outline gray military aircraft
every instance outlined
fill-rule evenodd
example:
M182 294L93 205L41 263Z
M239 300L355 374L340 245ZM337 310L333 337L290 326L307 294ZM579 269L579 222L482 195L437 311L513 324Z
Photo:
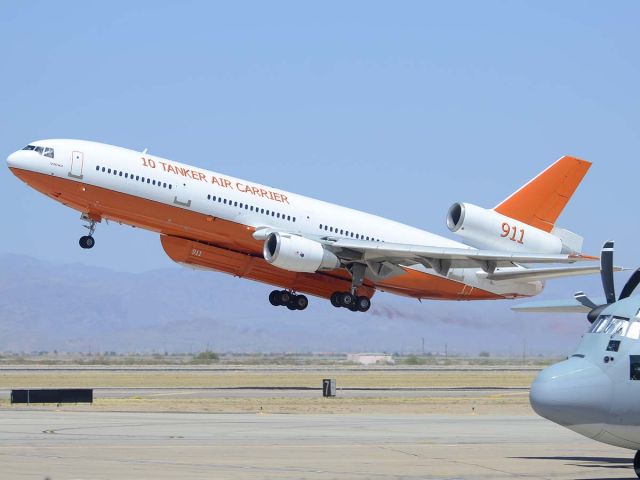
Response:
M601 257L601 275L605 298L594 302L582 292L577 292L573 301L547 302L530 302L513 307L514 311L533 312L585 312L592 327L583 336L576 351L568 358L543 370L533 382L530 392L530 402L534 410L541 416L585 436L604 443L635 450L634 465L635 473L640 477L640 295L630 296L640 281L640 267L632 274L616 302L613 272L618 269L613 266L613 241L607 241L603 247Z

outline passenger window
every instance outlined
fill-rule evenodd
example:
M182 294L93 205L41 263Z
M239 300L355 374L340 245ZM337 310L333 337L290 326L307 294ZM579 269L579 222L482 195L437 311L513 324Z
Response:
M101 171L102 169L102 172L105 172L105 167L102 167Z
M238 206L238 202L236 202L238 201L234 202L234 206L237 207Z
M223 202L226 206L227 203L227 200L225 199L224 198Z
M207 199L210 200L211 199L211 195L207 195Z
M172 185L170 183L169 185L169 189L172 189Z
M146 183L149 184L151 180L147 178Z
M96 171L99 171L100 169L100 167L98 166L96 166Z
M127 178L128 178L128 173L125 173L124 177Z
M121 177L123 176L123 172L121 170L119 173L120 178Z
M633 380L640 380L640 355L630 355L630 379Z

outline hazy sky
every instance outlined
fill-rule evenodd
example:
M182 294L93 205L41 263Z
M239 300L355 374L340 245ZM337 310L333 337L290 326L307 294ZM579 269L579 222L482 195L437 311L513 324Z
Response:
M445 213L452 202L466 201L490 208L562 155L570 153L595 163L560 220L561 225L585 236L586 251L596 254L604 239L617 239L617 263L632 267L640 265L636 208L640 138L640 2L319 2L63 2L4 1L0 3L0 49L1 71L0 150L5 156L35 139L62 137L89 139L152 152L162 156L375 213L446 235ZM99 225L93 251L80 250L76 240L83 232L78 214L28 189L4 168L0 172L4 234L0 236L0 253L27 253L50 261L77 262L137 272L169 264L155 234L117 225ZM552 291L567 295L578 288L599 290L598 279L560 282Z

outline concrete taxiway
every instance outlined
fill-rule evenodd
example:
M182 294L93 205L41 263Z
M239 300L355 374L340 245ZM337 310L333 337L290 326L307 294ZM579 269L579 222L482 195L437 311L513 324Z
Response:
M287 415L179 413L135 413L9 409L0 410L0 477L14 479L111 479L116 478L159 479L225 478L234 479L369 479L382 478L409 479L509 479L513 478L568 479L635 478L631 466L632 452L591 441L535 416L465 415Z

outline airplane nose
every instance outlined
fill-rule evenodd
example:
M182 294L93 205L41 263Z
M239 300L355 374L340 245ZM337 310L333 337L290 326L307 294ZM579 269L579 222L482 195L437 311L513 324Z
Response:
M584 358L573 357L544 369L533 382L530 392L530 402L534 410L541 416L589 437L593 437L600 433L611 405L612 391L612 383L609 377L598 367Z
M7 159L7 163L9 167L13 167L16 166L17 161L17 157L19 153L20 152L14 152L8 156Z

